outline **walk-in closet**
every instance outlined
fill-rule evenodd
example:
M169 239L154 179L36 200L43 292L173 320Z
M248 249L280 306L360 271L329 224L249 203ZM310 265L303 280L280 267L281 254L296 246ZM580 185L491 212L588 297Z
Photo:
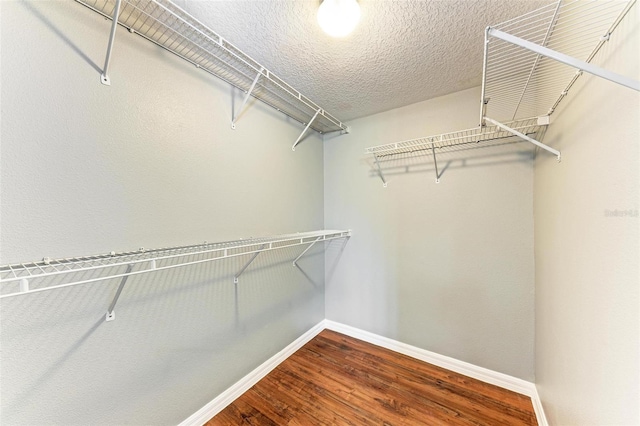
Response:
M553 425L640 425L640 4L627 0L0 0L0 424L5 425Z

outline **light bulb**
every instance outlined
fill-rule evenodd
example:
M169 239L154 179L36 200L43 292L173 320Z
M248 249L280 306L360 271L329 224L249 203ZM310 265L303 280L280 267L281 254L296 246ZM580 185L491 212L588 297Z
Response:
M360 7L356 0L323 0L318 10L317 18L320 26L327 34L333 37L343 37L351 33L359 21L360 17Z

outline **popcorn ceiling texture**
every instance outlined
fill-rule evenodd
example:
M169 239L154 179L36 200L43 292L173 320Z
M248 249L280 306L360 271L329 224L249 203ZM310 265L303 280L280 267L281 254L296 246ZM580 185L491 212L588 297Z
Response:
M462 0L456 1L383 1L360 0L362 15L361 21L352 34L342 39L334 39L322 32L315 19L319 1L228 1L182 0L176 2L190 13L261 63L336 117L344 121L377 113L476 86L481 85L484 28L528 12L551 1Z

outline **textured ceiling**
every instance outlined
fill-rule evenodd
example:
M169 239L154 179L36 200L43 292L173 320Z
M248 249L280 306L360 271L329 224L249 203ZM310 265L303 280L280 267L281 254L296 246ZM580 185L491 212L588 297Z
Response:
M530 11L550 2L535 0L483 0L393 1L359 0L363 17L354 32L344 39L334 39L322 32L315 19L319 1L286 0L238 1L182 0L176 2L205 24L244 51L336 117L344 121L391 109L476 86L481 85L484 28Z

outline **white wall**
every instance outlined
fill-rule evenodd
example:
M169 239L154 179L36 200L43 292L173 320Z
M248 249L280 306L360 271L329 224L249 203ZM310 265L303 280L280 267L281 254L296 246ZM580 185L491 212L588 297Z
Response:
M327 251L326 313L328 318L432 351L528 380L533 380L534 300L533 228L533 161L531 147L524 143L480 150L472 149L438 157L442 178L437 185L430 151L419 157L382 161L389 187L384 188L365 152L366 147L474 127L478 124L480 89L472 89L349 122L353 132L349 135L325 141L325 223L328 228L351 227L354 234L338 263L334 261L337 251Z
M237 131L230 130L232 91L237 105L243 97L236 90L135 35L119 30L110 69L111 87L98 83L111 23L74 1L1 2L1 212L0 264L41 259L161 247L319 229L323 228L323 149L318 135L309 136L294 153L289 148L303 127L261 103L254 103L237 123ZM104 323L104 315L118 284L114 281L6 299L1 302L1 424L175 424L188 417L223 390L324 318L323 257L318 249L301 261L308 278L289 263L302 248L261 254L241 278L236 295L232 280L245 258L130 278L116 308L116 321Z
M562 162L558 164L552 156L540 152L535 163L536 350L536 380L547 416L552 424L609 425L640 425L640 269L640 220L638 216L640 189L640 97L637 92L585 74L579 80L554 114L544 142L562 151ZM596 62L608 69L640 80L639 56L640 46L640 10L637 3L612 36ZM630 212L636 216L608 216L607 211Z

